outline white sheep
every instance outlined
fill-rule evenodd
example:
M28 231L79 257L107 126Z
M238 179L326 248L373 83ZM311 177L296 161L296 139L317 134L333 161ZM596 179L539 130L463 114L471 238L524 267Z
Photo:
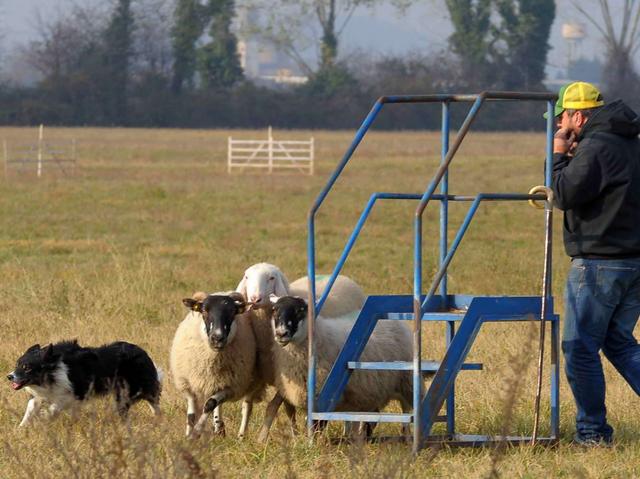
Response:
M288 280L282 271L277 266L267 263L257 263L246 269L243 278L235 289L244 295L247 300L251 302L257 307L266 307L270 305L269 300L270 295L282 296L291 295L306 298L308 294L308 281L307 276L300 278L289 284ZM338 275L329 295L326 300L320 313L324 318L341 317L359 311L363 306L366 299L364 292L358 284L347 276ZM316 276L316 282L317 300L321 296L328 282L329 276Z
M285 400L296 407L306 410L307 404L308 351L307 342L307 302L300 297L273 297L272 327L277 346L272 350L276 372L276 387ZM410 412L412 405L412 377L410 371L358 371L353 372L336 409L340 411L380 411L392 400L400 401L403 412ZM410 331L399 321L381 321L377 325L360 357L360 361L410 361L412 354L412 340ZM318 316L315 325L317 360L317 383L323 384L353 325L353 321L337 318L329 320ZM266 418L260 435L265 437L273 418ZM403 424L403 434L408 435L408 426Z
M210 412L214 411L214 426L217 433L224 434L224 424L220 416L220 406L225 402L243 399L241 424L238 436L244 437L254 401L259 400L265 386L256 373L256 344L251 321L252 312L248 311L245 299L235 292L210 294L197 293L191 298L184 299L183 303L191 310L177 328L171 348L170 365L176 387L187 398L187 436L196 436L203 430Z
M319 314L326 318L330 318L341 317L359 312L362 308L367 298L361 286L349 277L342 275L338 275L322 308ZM308 277L304 276L296 280L290 284L289 295L307 298L309 289L308 281ZM329 275L316 275L316 301L320 299L328 283L329 279Z

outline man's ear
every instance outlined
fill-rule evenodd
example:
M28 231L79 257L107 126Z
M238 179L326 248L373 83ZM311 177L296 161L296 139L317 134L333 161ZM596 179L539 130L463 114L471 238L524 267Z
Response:
M200 312L202 311L202 305L203 303L192 298L184 298L182 301L185 306L189 309L193 311Z

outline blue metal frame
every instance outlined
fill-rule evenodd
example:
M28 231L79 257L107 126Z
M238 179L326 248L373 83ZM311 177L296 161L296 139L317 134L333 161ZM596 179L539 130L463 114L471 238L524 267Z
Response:
M353 369L412 369L414 386L413 415L395 415L398 422L414 423L414 452L424 445L434 422L442 420L439 411L445 400L448 438L455 437L455 398L454 383L459 369L478 369L463 362L482 323L491 321L540 319L542 298L504 297L500 298L457 296L447 295L447 268L453 258L476 211L482 201L503 201L546 200L545 195L483 193L475 196L449 195L448 190L448 167L485 100L534 100L547 102L547 140L545 170L545 186L551 185L551 173L554 95L544 93L484 92L476 95L431 95L382 97L376 102L358 130L350 146L311 208L308 217L308 267L309 291L309 314L308 429L312 430L313 421L319 419L353 420L364 417L377 421L393 421L394 414L332 413ZM440 166L423 194L391 193L380 192L372 194L338 260L321 297L317 300L315 290L315 215L385 103L442 103L442 124L441 135L442 149ZM319 394L316 399L316 356L314 334L315 318L321 311L327 297L373 207L378 199L405 200L419 200L414 219L414 291L411 304L409 296L375 296L369 297ZM375 363L359 363L358 359L377 322L381 319L411 319L413 323L413 360L410 367L406 364L387 365ZM422 215L431 198L440 201L440 267L427 294L422 295ZM545 440L557 440L559 419L558 321L553 312L552 297L544 293L548 306L545 319L551 323L551 436ZM426 364L421 359L421 325L423 320L446 321L447 352L442 364ZM448 249L448 201L471 201L471 206L452 243ZM471 107L453 143L449 146L450 126L449 105L453 102L473 102ZM422 391L422 371L438 369L426 396ZM450 307L467 310L462 314L445 313ZM551 272L545 268L545 280L550 284ZM473 436L473 444L482 442L481 436ZM456 334L455 320L462 322ZM434 192L440 183L440 195ZM509 438L517 442L526 438Z

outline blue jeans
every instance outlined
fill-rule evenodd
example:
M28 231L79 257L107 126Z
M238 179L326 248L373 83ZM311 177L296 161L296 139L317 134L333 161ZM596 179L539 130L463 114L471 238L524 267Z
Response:
M577 439L612 440L613 428L606 422L605 393L605 381L599 351L603 352L636 393L640 396L640 346L632 334L640 313L640 258L626 259L573 259L569 274L565 295L565 312L562 348L564 353L566 374L576 402L577 410L576 421Z

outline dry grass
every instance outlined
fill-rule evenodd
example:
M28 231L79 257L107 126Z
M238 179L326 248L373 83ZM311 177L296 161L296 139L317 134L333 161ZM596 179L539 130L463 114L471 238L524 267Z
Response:
M0 323L3 333L0 370L10 372L16 359L29 345L70 338L94 345L122 338L140 344L167 371L170 340L184 314L180 299L195 290L233 289L247 265L264 260L280 265L292 279L305 274L306 214L309 206L350 142L351 133L294 131L285 134L292 138L316 137L318 165L315 177L293 175L226 175L226 131L91 129L49 129L49 138L77 138L80 164L76 178L11 174L0 186ZM185 405L168 378L162 401L163 417L156 422L144 407L134 409L129 424L119 424L108 400L85 409L76 422L66 415L51 424L26 431L15 430L26 403L26 394L3 388L0 397L1 477L393 477L489 477L631 477L640 475L639 447L640 409L626 384L607 363L608 405L617 440L612 449L587 451L568 444L573 430L573 400L563 379L561 394L563 440L558 448L508 448L497 457L491 450L442 449L433 454L426 450L412 463L406 445L311 445L303 438L290 439L284 421L277 424L269 446L210 436L194 443L183 440ZM321 273L331 269L369 196L374 191L423 192L439 159L438 135L430 133L375 133L368 137L323 207L318 220L318 262ZM482 372L463 372L457 384L457 428L464 433L502 433L506 423L511 434L531 433L535 387L535 345L525 324L484 326L468 359L486 364ZM543 214L523 204L487 204L480 209L450 270L450 292L473 294L540 294L543 252ZM523 192L542 181L543 135L519 134L472 134L460 151L451 173L451 193L488 191ZM380 202L354 249L345 270L371 293L410 293L412 289L412 203ZM568 264L561 245L561 215L556 215L553 288L557 311L561 311L563 285ZM435 269L437 254L437 221L425 222L425 280ZM443 351L444 327L425 325L425 357L438 357ZM36 138L36 130L4 128L0 135L11 143ZM239 406L229 404L225 414L229 431L239 426ZM452 235L467 207L454 204L451 223ZM264 136L264 132L233 131L233 137ZM510 401L515 376L518 380L518 398ZM256 431L263 409L256 410L252 431ZM429 207L427 219L436 219L436 207ZM389 424L380 430L394 433L398 427ZM549 433L546 420L540 433Z

